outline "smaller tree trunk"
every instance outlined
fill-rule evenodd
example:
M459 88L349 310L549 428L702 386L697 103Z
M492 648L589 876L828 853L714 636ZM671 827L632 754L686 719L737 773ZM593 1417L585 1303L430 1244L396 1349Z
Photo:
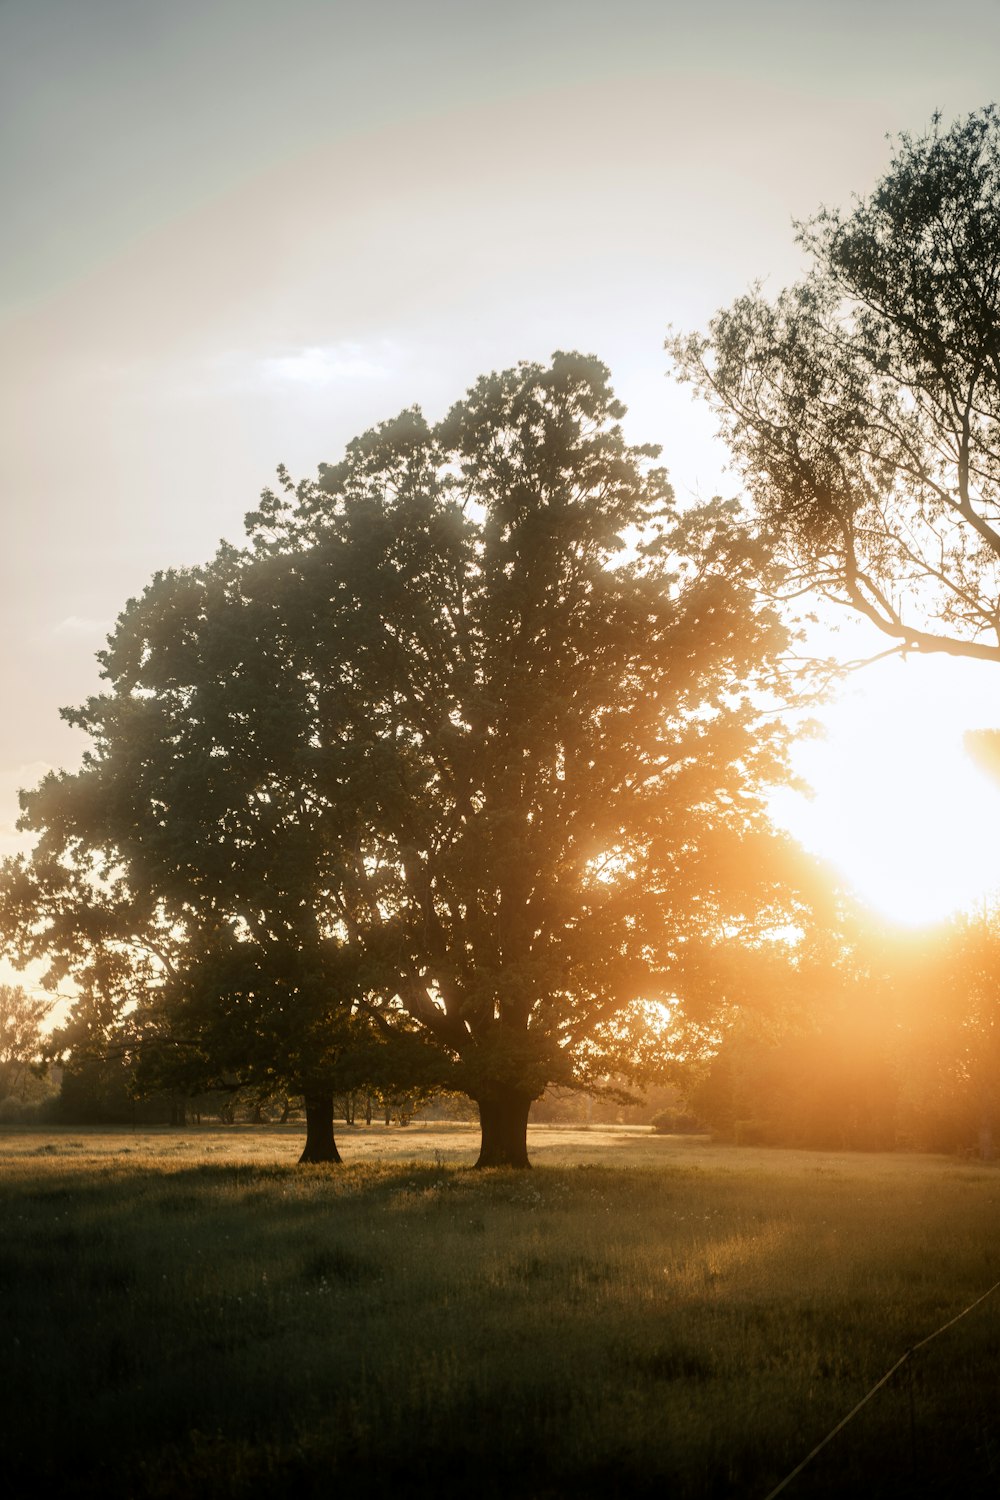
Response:
M521 1169L530 1168L526 1140L527 1122L532 1100L529 1095L504 1090L478 1100L481 1128L481 1148L476 1168L505 1167Z
M299 1159L300 1164L331 1163L340 1163L342 1159L337 1148L334 1135L334 1100L332 1094L305 1095L306 1131L306 1140L304 1149Z

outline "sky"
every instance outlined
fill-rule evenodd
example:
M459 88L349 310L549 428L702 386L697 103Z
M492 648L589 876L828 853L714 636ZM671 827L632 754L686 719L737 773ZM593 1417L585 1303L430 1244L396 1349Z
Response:
M1000 93L1000 0L864 0L717 0L713 3L479 0L282 0L0 0L0 501L3 507L0 854L18 848L16 791L52 766L76 764L83 742L57 714L100 688L95 655L120 610L157 569L205 562L222 537L239 542L243 518L280 463L306 476L359 432L415 402L436 418L483 372L571 347L598 354L611 368L633 440L659 442L680 497L739 493L708 413L667 377L666 330L699 328L758 277L775 293L802 269L791 222L869 190L889 162L888 135L969 113ZM973 898L990 876L1000 833L1000 794L961 755L963 729L1000 724L1000 682L991 666L911 662L874 668L850 686L828 737L801 752L818 796L783 815L896 915L916 921Z

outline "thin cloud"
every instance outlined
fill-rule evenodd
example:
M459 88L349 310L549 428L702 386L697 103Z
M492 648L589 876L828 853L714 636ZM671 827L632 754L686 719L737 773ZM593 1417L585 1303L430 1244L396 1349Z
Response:
M58 622L51 629L51 635L56 636L87 637L105 637L111 628L111 621L73 615L69 615Z
M259 378L268 383L325 386L353 380L378 381L390 378L399 362L399 350L387 340L373 347L351 342L310 346L259 360L256 367Z

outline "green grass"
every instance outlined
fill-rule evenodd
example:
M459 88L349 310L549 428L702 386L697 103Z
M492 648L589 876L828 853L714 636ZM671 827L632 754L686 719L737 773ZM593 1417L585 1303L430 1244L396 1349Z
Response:
M908 1348L1000 1279L1000 1171L931 1158L742 1151L624 1131L533 1131L534 1173L475 1173L456 1163L473 1159L468 1131L448 1129L354 1132L346 1141L353 1162L342 1168L295 1167L298 1135L273 1129L139 1133L10 1131L0 1136L0 1368L3 1372L3 1490L14 1499L48 1486L66 1497L320 1497L350 1483L359 1493L500 1496L762 1497ZM1000 1331L1000 1293L918 1355L785 1494L789 1495L995 1495L1000 1488L996 1353Z

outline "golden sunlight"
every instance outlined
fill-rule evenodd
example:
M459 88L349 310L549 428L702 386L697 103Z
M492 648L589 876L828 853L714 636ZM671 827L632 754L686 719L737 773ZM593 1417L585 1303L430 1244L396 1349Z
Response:
M846 682L839 697L820 714L825 735L797 747L795 767L815 791L812 800L784 791L773 799L773 816L807 847L839 868L861 898L889 919L911 926L926 925L992 900L1000 887L1000 783L972 759L962 741L967 730L1000 728L1000 671L992 664L942 658L890 660L862 669Z

